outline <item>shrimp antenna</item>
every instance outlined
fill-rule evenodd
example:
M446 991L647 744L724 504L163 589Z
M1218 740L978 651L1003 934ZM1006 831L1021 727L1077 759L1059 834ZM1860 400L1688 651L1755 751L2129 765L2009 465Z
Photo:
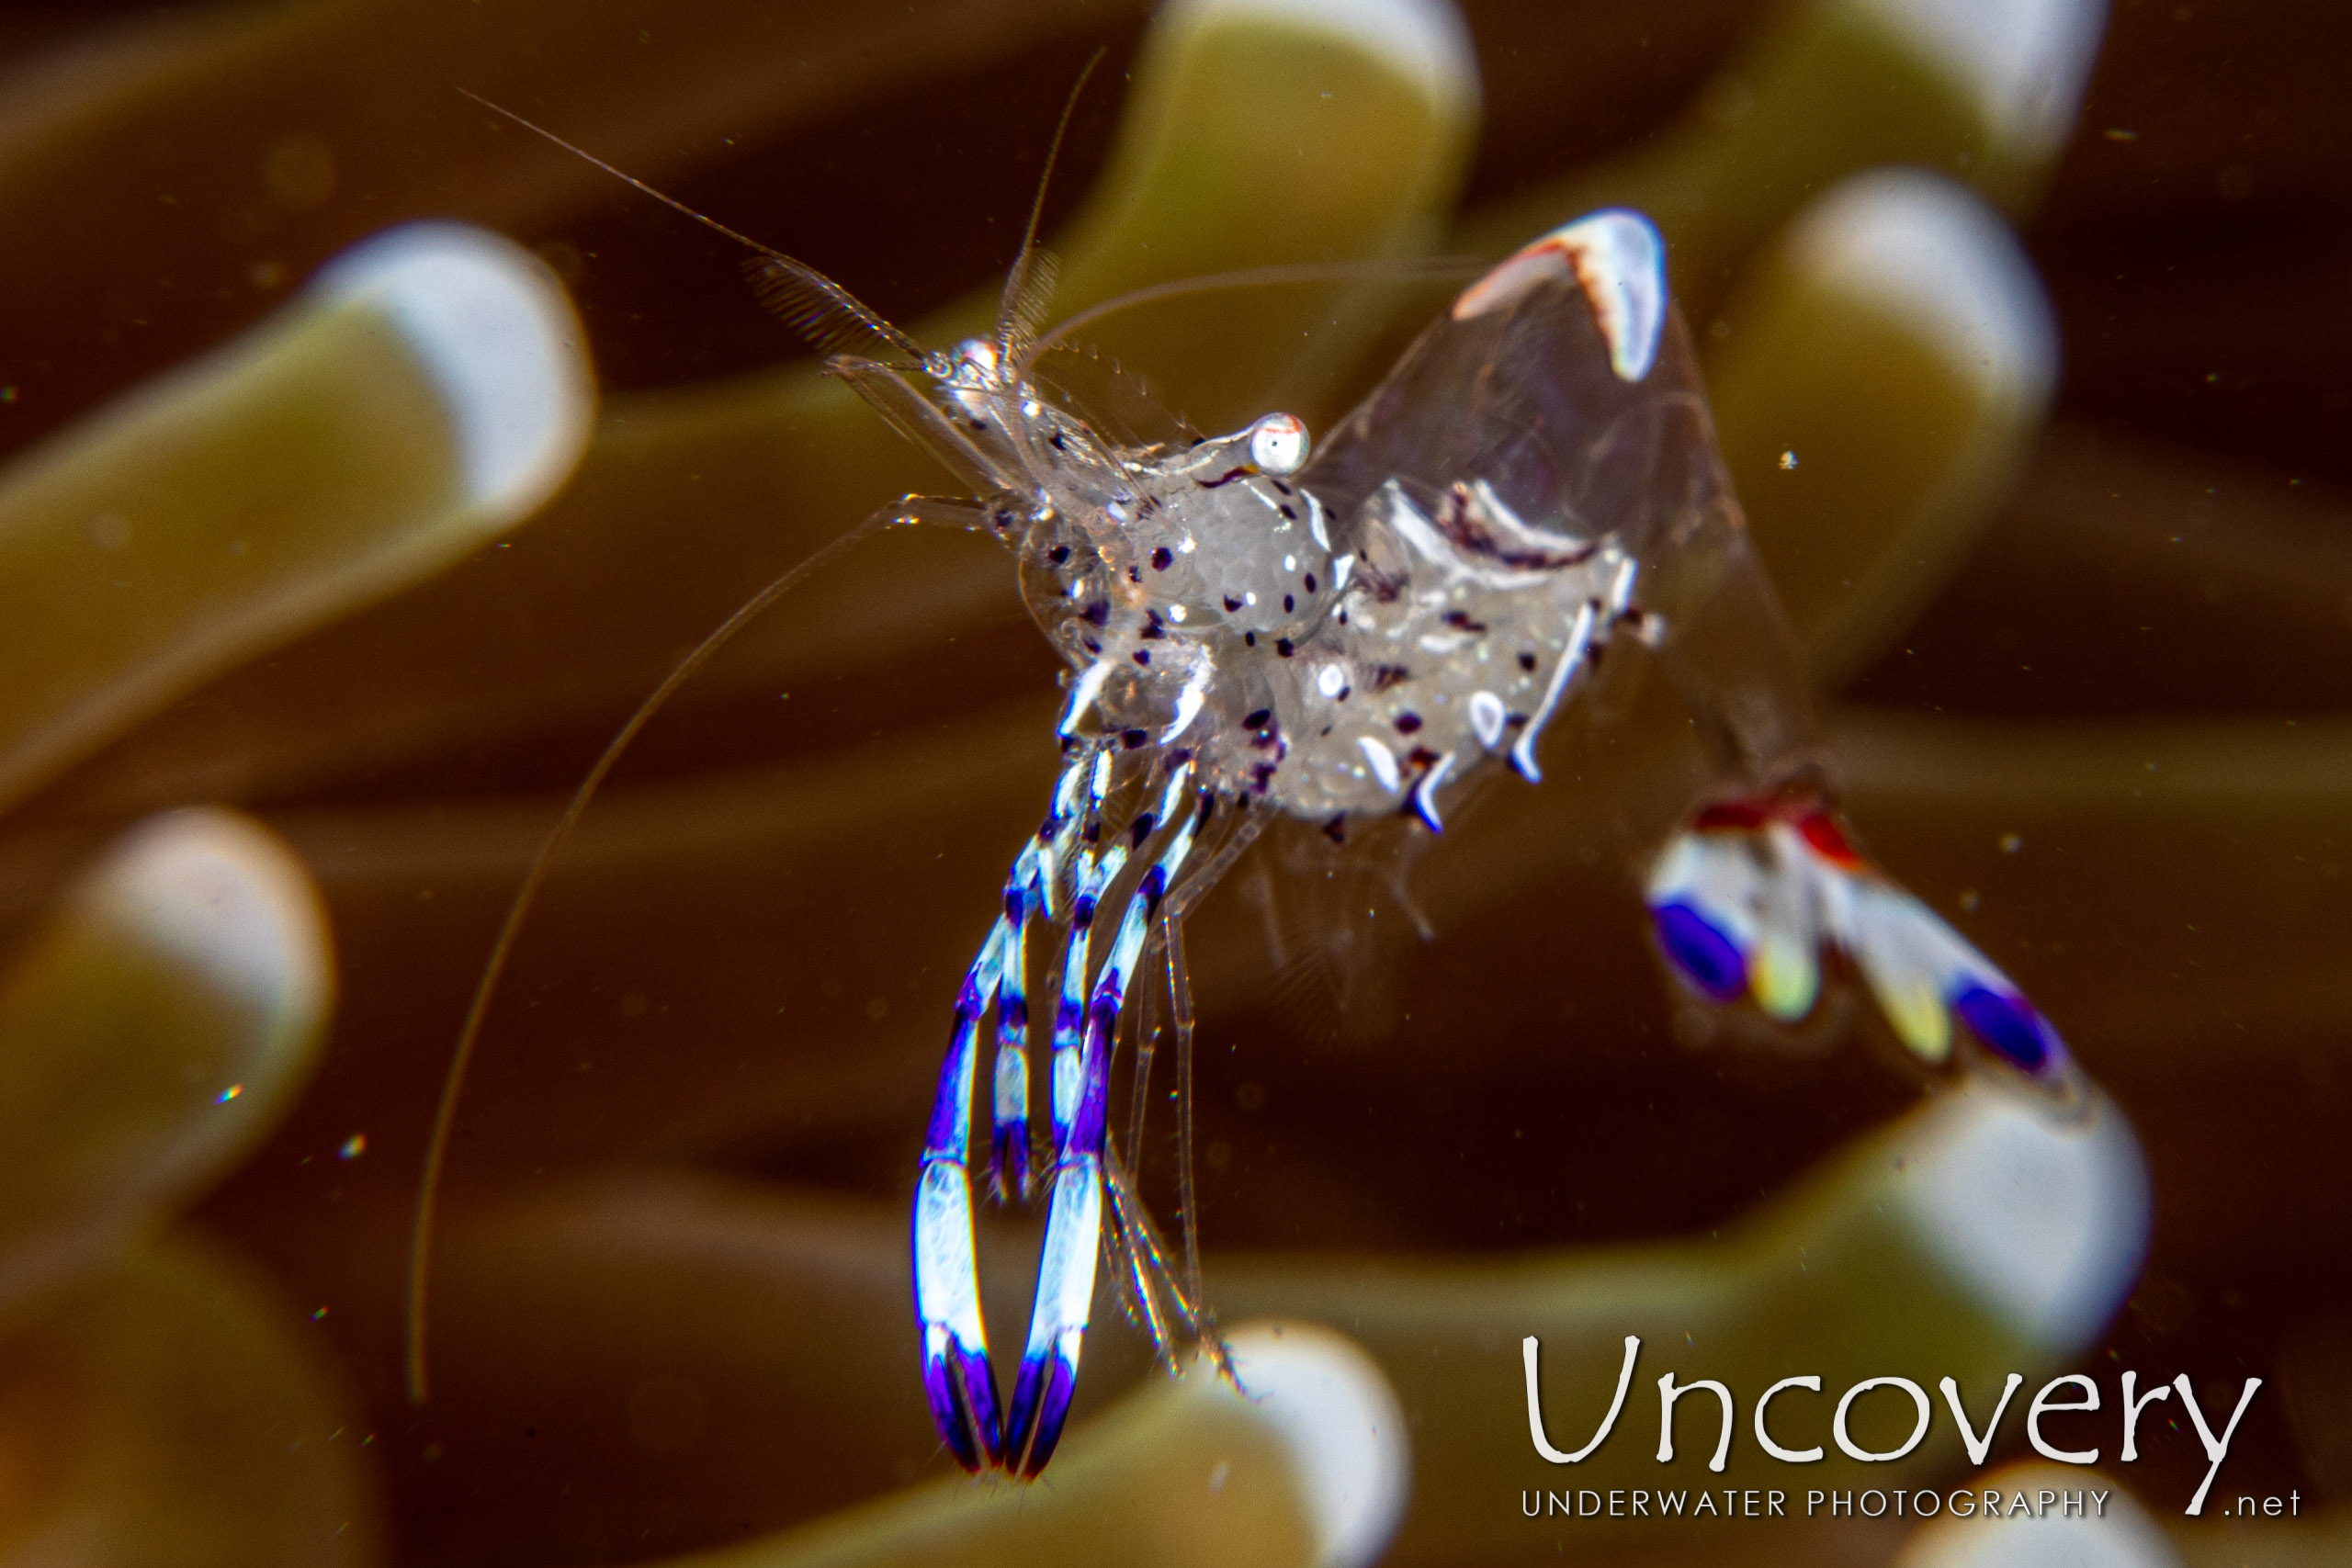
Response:
M1091 77L1104 57L1105 50L1098 47L1080 73L1067 99L1047 150L1019 251L1007 275L1001 303L996 334L1001 360L1012 363L1016 339L1030 336L1051 295L1057 265L1050 253L1041 250L1035 242L1054 167L1075 109Z
M515 112L460 86L455 91L698 223L756 253L747 266L760 299L821 353L833 354L866 346L868 339L878 339L909 359L922 360L926 355L918 344L839 285L812 267L707 215Z
M1442 255L1423 258L1372 258L1351 261L1268 265L1172 280L1133 289L1090 306L1035 336L1027 346L1030 359L1063 344L1074 333L1110 316L1146 304L1214 291L1278 286L1362 281L1433 282L1475 276L1492 264L1472 256Z
M486 961L447 1068L429 1139L413 1216L406 1309L406 1382L410 1403L420 1405L427 1400L426 1333L430 1253L441 1184L464 1081L491 1004L522 927L561 847L567 842L602 784L629 746L676 691L719 650L800 582L873 533L910 514L911 497L849 529L761 589L679 660L624 723L587 773L532 858Z

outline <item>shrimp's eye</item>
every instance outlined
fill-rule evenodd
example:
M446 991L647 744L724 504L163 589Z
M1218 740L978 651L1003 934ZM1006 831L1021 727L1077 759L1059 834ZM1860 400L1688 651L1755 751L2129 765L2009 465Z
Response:
M959 381L967 386L992 387L996 384L1000 366L999 355L995 344L984 338L975 338L959 343L955 353Z
M1310 439L1304 422L1287 413L1272 413L1261 418L1250 429L1250 450L1251 464L1261 473L1283 477L1296 471L1306 461Z
M990 416L989 395L1001 389L1001 362L995 344L983 337L963 341L956 347L944 379L947 393L972 420L985 422Z

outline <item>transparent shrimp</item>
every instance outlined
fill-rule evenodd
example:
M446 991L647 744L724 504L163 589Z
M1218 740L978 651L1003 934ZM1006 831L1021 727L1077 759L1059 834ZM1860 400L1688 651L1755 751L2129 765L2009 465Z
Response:
M1220 439L1116 446L1029 375L1017 333L967 343L910 373L881 361L836 358L833 369L973 486L1019 566L1028 608L1070 669L1058 731L1066 760L1050 811L1016 862L1001 914L967 980L923 1155L913 1235L926 1387L943 1436L964 1464L1034 1476L1050 1456L1069 1405L1104 1235L1105 1197L1155 1337L1157 1245L1105 1141L1109 1068L1120 1015L1150 922L1194 866L1199 840L1219 818L1293 817L1333 838L1403 813L1436 835L1456 794L1488 771L1541 783L1541 737L1568 714L1606 649L1631 639L1664 664L1710 748L1718 784L1656 856L1645 887L1661 953L1695 996L1792 1023L1813 1011L1828 965L1857 968L1901 1043L1925 1063L1950 1062L1964 1032L1993 1060L2064 1098L2073 1076L2058 1035L1988 960L1862 859L1837 815L1796 650L1749 547L1722 468L1687 336L1668 303L1659 236L1640 215L1610 210L1547 234L1468 288L1316 453L1300 421L1277 412ZM1033 924L1054 931L1048 1224L1029 1334L1010 1404L1000 1412L976 1289L969 1197L984 1159L989 1189L1016 1196L1030 1185L1027 964ZM990 1137L972 1119L980 1033L992 1007L997 1020ZM1173 1294L1179 1317L1199 1331L1197 1286Z
M1193 1013L1182 962L1182 921L1264 824L1290 818L1339 843L1399 817L1433 838L1463 791L1498 773L1542 784L1542 738L1574 716L1603 723L1583 694L1608 650L1629 643L1662 666L1688 709L1713 780L1649 859L1644 887L1660 954L1697 1005L1745 1007L1780 1025L1804 1020L1840 968L1856 970L1905 1049L1928 1066L1987 1064L2069 1103L2079 1084L2058 1035L1997 967L1862 858L1839 818L1797 649L1752 550L1721 462L1687 333L1669 301L1659 234L1640 214L1611 209L1545 234L1469 286L1317 448L1300 419L1274 412L1224 437L1123 442L1039 369L1059 334L1037 332L1051 270L1024 241L992 335L928 351L804 265L754 245L763 296L831 355L827 367L969 487L968 503L907 502L893 518L943 517L991 533L1014 555L1027 608L1068 666L1057 734L1062 761L1038 828L1014 853L999 911L962 983L919 1166L911 1237L924 1386L942 1440L967 1468L1035 1476L1053 1454L1069 1407L1102 1256L1110 1251L1125 1299L1163 1354L1176 1331L1219 1350L1201 1294L1188 1163L1180 1280L1110 1133L1112 1063L1140 961L1157 953L1170 973L1180 1078L1189 1070ZM1048 1205L1031 1322L1009 1402L1001 1402L978 1290L974 1195ZM1033 1127L1033 1066L1044 1050L1044 1138Z

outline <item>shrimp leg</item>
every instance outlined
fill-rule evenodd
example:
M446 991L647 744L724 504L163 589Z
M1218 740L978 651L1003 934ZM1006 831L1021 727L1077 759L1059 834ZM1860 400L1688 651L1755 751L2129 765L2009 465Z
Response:
M1170 778L1153 821L1138 821L1134 836L1139 847L1156 824L1168 831L1159 855L1128 894L1114 941L1089 998L1083 988L1081 927L1075 924L1057 1028L1051 1092L1056 1153L1047 1224L1029 1335L1007 1422L1003 1461L1007 1469L1027 1476L1040 1472L1058 1441L1073 1389L1101 1247L1110 1059L1129 979L1160 902L1192 848L1200 815L1185 798L1193 771L1187 762ZM1102 862L1124 861L1124 845L1114 844ZM1096 897L1112 877L1106 874L1089 880Z
M1032 914L1051 912L1058 865L1077 837L1078 802L1091 783L1089 815L1099 803L1106 760L1089 749L1067 762L1051 815L1018 854L1004 890L1004 907L963 982L920 1163L912 1232L916 1304L923 1345L923 1381L935 1424L944 1443L968 1471L992 1467L1001 1460L1001 1422L978 1290L970 1170L975 1141L972 1112L981 1023L993 1002L998 1011L999 1035L992 1099L994 1134L990 1154L993 1186L999 1193L1026 1190L1028 1175L1025 930Z

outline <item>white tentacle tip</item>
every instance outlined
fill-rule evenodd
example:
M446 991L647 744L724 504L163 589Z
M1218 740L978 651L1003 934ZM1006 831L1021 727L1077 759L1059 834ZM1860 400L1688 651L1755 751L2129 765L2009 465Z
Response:
M1930 1249L1963 1288L2020 1334L2057 1354L2071 1353L2089 1342L2127 1297L2145 1254L2152 1214L2144 1156L2127 1122L2113 1102L2096 1093L2077 1114L2057 1117L2014 1089L1974 1080L1921 1119L1896 1176L1895 1199Z
M2046 157L2057 152L2072 124L2104 30L2107 0L1860 0L1859 8L1917 48L1936 67L1973 97L1996 134L2030 157Z
M1608 349L1614 373L1628 383L1644 380L1655 362L1666 319L1668 294L1663 238L1646 216L1626 209L1603 209L1541 236L1490 271L1458 298L1452 311L1454 321L1466 321L1512 306L1535 288L1552 281L1574 279L1584 291Z
M312 293L330 303L355 301L371 305L390 319L440 394L456 438L468 505L502 524L527 514L556 490L578 460L589 435L595 392L582 328L559 281L531 254L499 235L452 221L420 221L386 231L340 254L316 275Z
M225 810L201 807L168 812L140 824L119 841L94 874L86 896L107 916L251 1010L293 1033L306 1032L322 1018L332 998L333 972L325 914L304 870L285 843L250 819Z
M1809 205L1793 224L1788 253L1800 270L1895 316L1928 340L1958 373L1976 382L1986 395L2031 409L2036 419L2056 384L2059 346L2055 316L2030 259L2000 215L1966 186L1924 171L1893 168L1851 176Z
M1402 1412L1379 1367L1351 1341L1328 1328L1292 1321L1247 1324L1227 1337L1237 1382L1261 1418L1271 1427L1290 1454L1314 1529L1317 1568L1358 1568L1378 1558L1402 1518L1410 1482L1409 1449Z
M1453 0L1171 0L1161 8L1161 27L1196 27L1214 22L1266 20L1335 36L1364 50L1407 78L1444 112L1457 115L1475 111L1480 94L1476 54L1467 28Z

